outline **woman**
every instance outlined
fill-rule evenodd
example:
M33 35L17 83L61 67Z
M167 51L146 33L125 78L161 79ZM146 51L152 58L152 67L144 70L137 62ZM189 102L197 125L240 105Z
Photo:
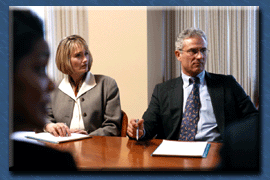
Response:
M25 131L34 131L32 130L42 131L46 121L47 114L46 105L49 101L49 93L53 90L54 86L52 82L47 76L45 72L45 68L48 62L49 52L48 46L43 37L43 26L39 19L29 11L10 10L10 17L12 21L11 26L11 34L10 41L12 45L13 75L12 79L13 83L13 106L11 110L13 115L13 133L11 136L11 143L13 158L13 162L11 165L10 170L14 171L19 170L40 170L76 170L75 162L70 154L61 152L44 146L44 144L24 138Z
M119 95L119 91L115 80L109 77L102 75L93 75L90 71L93 60L87 45L84 39L77 35L72 35L65 38L59 43L56 55L56 63L59 70L66 75L65 77L57 86L51 97L52 101L49 107L49 120L45 127L45 130L56 136L61 136L70 135L70 133L80 133L98 136L116 136L120 135L121 125L121 112Z

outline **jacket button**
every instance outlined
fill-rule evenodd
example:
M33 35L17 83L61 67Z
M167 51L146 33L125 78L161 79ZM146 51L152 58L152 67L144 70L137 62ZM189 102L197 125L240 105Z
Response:
M83 116L86 117L88 115L85 113L83 113Z
M81 98L82 103L84 100L84 98Z

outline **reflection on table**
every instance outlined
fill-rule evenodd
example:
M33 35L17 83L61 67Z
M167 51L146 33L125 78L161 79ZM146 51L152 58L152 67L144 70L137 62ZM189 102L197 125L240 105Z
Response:
M116 137L94 136L92 138L58 144L46 143L46 145L59 150L70 152L73 156L79 170L83 170L98 171L103 170L108 171L121 171L125 170L132 171L140 170L147 171L153 170L168 171L182 171L180 170L189 171L206 171L213 170L218 164L220 160L219 151L222 145L221 143L212 143L206 158L190 157L152 157L151 155L160 144L163 141L159 139L155 139L147 141L141 141L131 140L126 137Z

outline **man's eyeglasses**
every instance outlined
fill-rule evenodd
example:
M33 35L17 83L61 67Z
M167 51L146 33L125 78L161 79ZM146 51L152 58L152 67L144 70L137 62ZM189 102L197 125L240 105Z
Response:
M181 49L179 49L179 51L183 51L186 52L191 56L197 55L199 51L204 55L208 55L206 54L209 53L210 50L206 49L207 48L203 48L201 49L190 49L186 51L185 51Z

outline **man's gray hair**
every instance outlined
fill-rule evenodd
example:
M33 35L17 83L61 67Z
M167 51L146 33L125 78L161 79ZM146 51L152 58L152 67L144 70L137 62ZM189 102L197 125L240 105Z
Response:
M183 46L183 43L184 39L198 36L204 38L207 44L207 39L205 34L204 31L203 31L199 29L193 28L189 28L184 30L178 35L176 42L175 43L175 49L178 50L182 50Z

